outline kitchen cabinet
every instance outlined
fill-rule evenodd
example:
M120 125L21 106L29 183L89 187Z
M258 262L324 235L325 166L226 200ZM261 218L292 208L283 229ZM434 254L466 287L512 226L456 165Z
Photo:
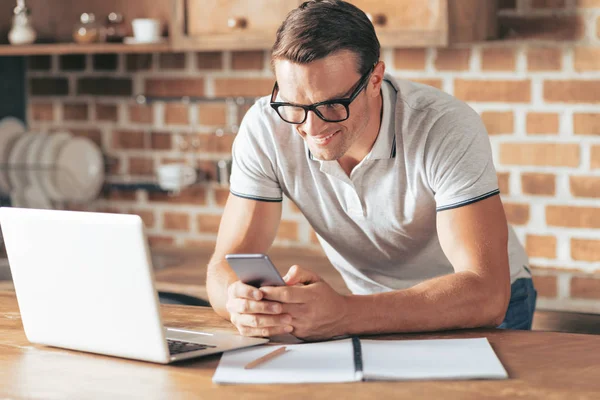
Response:
M366 13L374 25L382 47L413 47L446 46L457 43L480 41L495 38L496 28L497 0L348 0ZM277 28L290 10L300 5L303 1L291 0L176 0L175 8L171 25L173 34L172 44L175 49L213 50L222 49L269 49L274 41Z
M183 51L205 51L270 49L274 42L276 31L288 12L300 5L303 0L137 0L133 1L111 0L53 0L53 7L47 7L47 0L27 0L39 40L34 45L18 46L4 44L10 28L14 1L0 1L0 55L156 52ZM348 0L367 13L373 24L383 47L441 47L459 43L476 42L495 38L497 29L496 14L497 0ZM73 43L72 31L82 12L93 12L101 22L112 11L124 14L126 25L131 35L130 21L135 18L156 18L162 21L169 36L168 43L131 45L96 43L82 45Z
M273 45L277 29L290 11L296 8L301 4L301 0L176 0L172 29L173 35L172 40L174 48L178 50L190 49L197 50L248 49L268 49Z

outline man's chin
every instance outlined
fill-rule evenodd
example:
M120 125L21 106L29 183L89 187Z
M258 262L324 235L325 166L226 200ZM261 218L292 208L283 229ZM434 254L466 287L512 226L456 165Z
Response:
M336 154L320 151L316 152L311 149L311 153L313 158L321 161L333 161L339 159L340 157Z

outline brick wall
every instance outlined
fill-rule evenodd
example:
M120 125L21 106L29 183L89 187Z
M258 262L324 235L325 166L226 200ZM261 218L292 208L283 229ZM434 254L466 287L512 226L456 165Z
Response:
M440 49L385 49L382 58L393 75L433 85L469 103L482 117L488 128L507 216L528 250L540 296L539 307L600 312L600 171L600 0L502 0L499 15L504 39L488 43ZM250 99L270 93L273 81L267 52L243 52L32 57L29 61L29 118L33 129L52 130L63 128L96 141L113 160L107 182L145 182L153 179L153 172L158 164L182 160L203 169L206 181L176 195L144 190L130 191L113 187L92 205L71 205L78 208L141 214L153 245L191 246L214 242L228 187L216 182L215 161L229 158L230 147L240 120L248 105L235 102L239 95ZM318 247L313 231L292 203L285 201L283 219L276 243L289 246ZM208 100L229 97L228 101L204 101L194 105L183 102L155 102L140 105L135 102L135 94L154 96L202 96Z

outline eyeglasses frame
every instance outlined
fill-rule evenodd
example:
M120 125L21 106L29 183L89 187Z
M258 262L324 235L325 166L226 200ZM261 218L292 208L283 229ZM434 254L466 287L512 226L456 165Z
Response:
M308 105L303 105L285 102L277 102L273 101L279 89L277 81L275 82L271 97L270 105L284 122L296 125L302 124L306 121L309 111L313 111L319 118L326 122L341 122L347 120L350 116L349 106L358 96L366 86L372 73L374 70L376 63L360 78L356 85L356 87L349 97L344 98L332 99ZM328 120L319 112L317 108L324 105L333 104L337 104L335 103L345 106L347 117L340 120ZM288 121L282 117L278 109L283 106L289 106L298 107L304 109L305 113L303 120L300 122L292 122Z

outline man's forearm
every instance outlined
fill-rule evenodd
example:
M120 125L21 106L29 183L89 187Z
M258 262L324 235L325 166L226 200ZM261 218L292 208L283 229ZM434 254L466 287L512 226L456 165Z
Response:
M360 334L394 332L432 331L449 329L499 325L503 320L510 295L510 288L504 288L496 284L487 283L474 273L468 272L460 272L425 281L409 289L371 295L355 295L347 297L351 315L347 319L347 323L344 329L346 334Z
M210 303L216 313L224 318L229 320L230 316L226 308L227 296L227 292L229 285L237 280L237 278L235 274L222 267L223 264L227 264L225 260L211 260L207 270L207 282L206 280L207 291Z

